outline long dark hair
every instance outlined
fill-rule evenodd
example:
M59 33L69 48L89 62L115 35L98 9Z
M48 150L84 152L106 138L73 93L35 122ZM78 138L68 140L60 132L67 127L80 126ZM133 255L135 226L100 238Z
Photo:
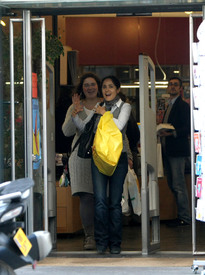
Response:
M107 79L111 79L111 80L118 90L120 88L121 84L119 80L116 76L112 75L109 76L107 76L102 79L101 84L101 90L102 88L103 82Z
M85 80L85 79L90 78L96 79L94 80L96 81L98 88L98 96L101 97L102 97L100 87L100 82L101 84L99 77L95 74L91 72L86 72L88 73L83 74L80 78L78 85L77 84L76 88L74 92L80 95L81 99L84 99L85 97L84 93L83 92L83 84Z

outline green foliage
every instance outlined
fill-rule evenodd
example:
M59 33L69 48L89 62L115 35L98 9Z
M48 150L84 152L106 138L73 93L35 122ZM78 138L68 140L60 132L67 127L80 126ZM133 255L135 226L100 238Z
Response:
M14 47L14 81L16 82L20 82L21 79L22 81L23 73L23 51L22 40L22 36L16 36L18 37L14 37L13 43ZM5 82L9 82L10 80L10 49L9 44L10 46L9 36L3 33L2 45L3 55L3 63L4 67L3 74L3 78Z
M16 109L15 118L15 163L16 163L15 167L16 177L19 178L24 177L25 172L24 161L24 138L23 111L23 107L21 103L17 102L15 104L15 111ZM10 116L10 102L6 101L8 102L4 102L3 118L4 136L4 173L5 181L11 179L11 137Z
M46 59L53 67L55 62L60 56L60 55L64 55L64 51L63 46L59 38L53 35L51 31L46 30ZM22 80L23 76L23 44L22 33L18 36L14 37L14 73L15 81L18 82ZM40 69L41 55L41 30L36 30L32 36L32 57L33 71L41 75ZM7 64L4 69L4 77L5 81L9 81L10 77L10 59L9 36L3 33L3 46L2 44L4 56L3 57L4 64Z
M52 65L54 65L55 60L61 55L64 55L64 51L63 46L61 42L58 38L51 34L51 32L46 31L46 57L48 62Z
M64 51L63 46L59 38L54 35L53 35L51 31L46 30L46 61L48 61L53 67L57 58L58 59L61 56L59 55L64 55ZM32 37L32 43L33 51L32 55L33 63L35 66L36 64L41 58L41 43L38 42L41 41L41 32L42 31L38 30L36 31L35 31Z

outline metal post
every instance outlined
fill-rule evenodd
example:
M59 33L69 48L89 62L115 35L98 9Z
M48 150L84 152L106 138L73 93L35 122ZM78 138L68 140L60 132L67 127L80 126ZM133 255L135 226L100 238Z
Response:
M16 179L15 178L15 122L14 124L15 119L14 97L14 54L13 35L13 23L14 22L10 21L10 99L11 117L11 162L12 180Z
M193 118L193 60L192 56L193 50L192 51L193 39L193 19L192 15L190 15L189 20L189 29L190 57L190 96L191 120L190 118L191 124L191 171L192 193L191 191L192 199L192 235L193 255L196 248L196 232L195 213L195 194L194 190L195 182L195 173L194 164L195 160L194 145L194 141L193 137L194 133Z
M47 125L46 106L46 49L45 30L45 18L43 18L42 21L41 29L42 37L42 104L43 110L42 108L43 116L43 141L44 169L44 228L47 232L48 230L48 187L47 168L47 128L46 130Z
M25 146L25 161L26 165L25 169L25 175L28 177L33 178L33 165L32 160L33 140L32 135L33 129L32 124L32 68L31 63L32 65L31 46L31 24L30 11L24 10L23 13L23 41L24 63L24 95L25 113L26 119L25 123L26 127ZM34 225L33 218L33 191L30 197L27 214L27 234L32 234Z
M47 232L48 230L48 178L47 174L48 170L47 159L47 116L46 112L47 108L46 103L47 102L46 97L46 44L45 23L45 18L36 18L31 20L33 22L41 22L41 34L42 54L42 109L43 129L43 165L44 185L44 228Z

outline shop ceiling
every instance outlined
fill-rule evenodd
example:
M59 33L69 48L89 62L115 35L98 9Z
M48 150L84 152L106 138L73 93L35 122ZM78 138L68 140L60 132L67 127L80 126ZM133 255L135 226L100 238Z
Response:
M168 13L173 12L196 11L200 12L204 9L205 1L199 0L151 0L131 0L125 1L115 0L109 1L103 0L91 1L83 0L85 1L75 0L66 1L64 0L26 0L0 0L0 6L5 14L12 10L21 10L26 9L31 10L33 15L66 15L89 14L109 14L114 13L120 16L142 16L151 15L156 12L164 12Z

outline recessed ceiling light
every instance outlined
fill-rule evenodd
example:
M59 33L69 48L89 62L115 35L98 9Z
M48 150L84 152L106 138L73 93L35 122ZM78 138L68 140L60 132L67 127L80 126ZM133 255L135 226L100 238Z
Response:
M0 24L5 27L6 25L6 23L2 20L0 20Z
M193 13L192 11L185 11L185 14L189 15Z

